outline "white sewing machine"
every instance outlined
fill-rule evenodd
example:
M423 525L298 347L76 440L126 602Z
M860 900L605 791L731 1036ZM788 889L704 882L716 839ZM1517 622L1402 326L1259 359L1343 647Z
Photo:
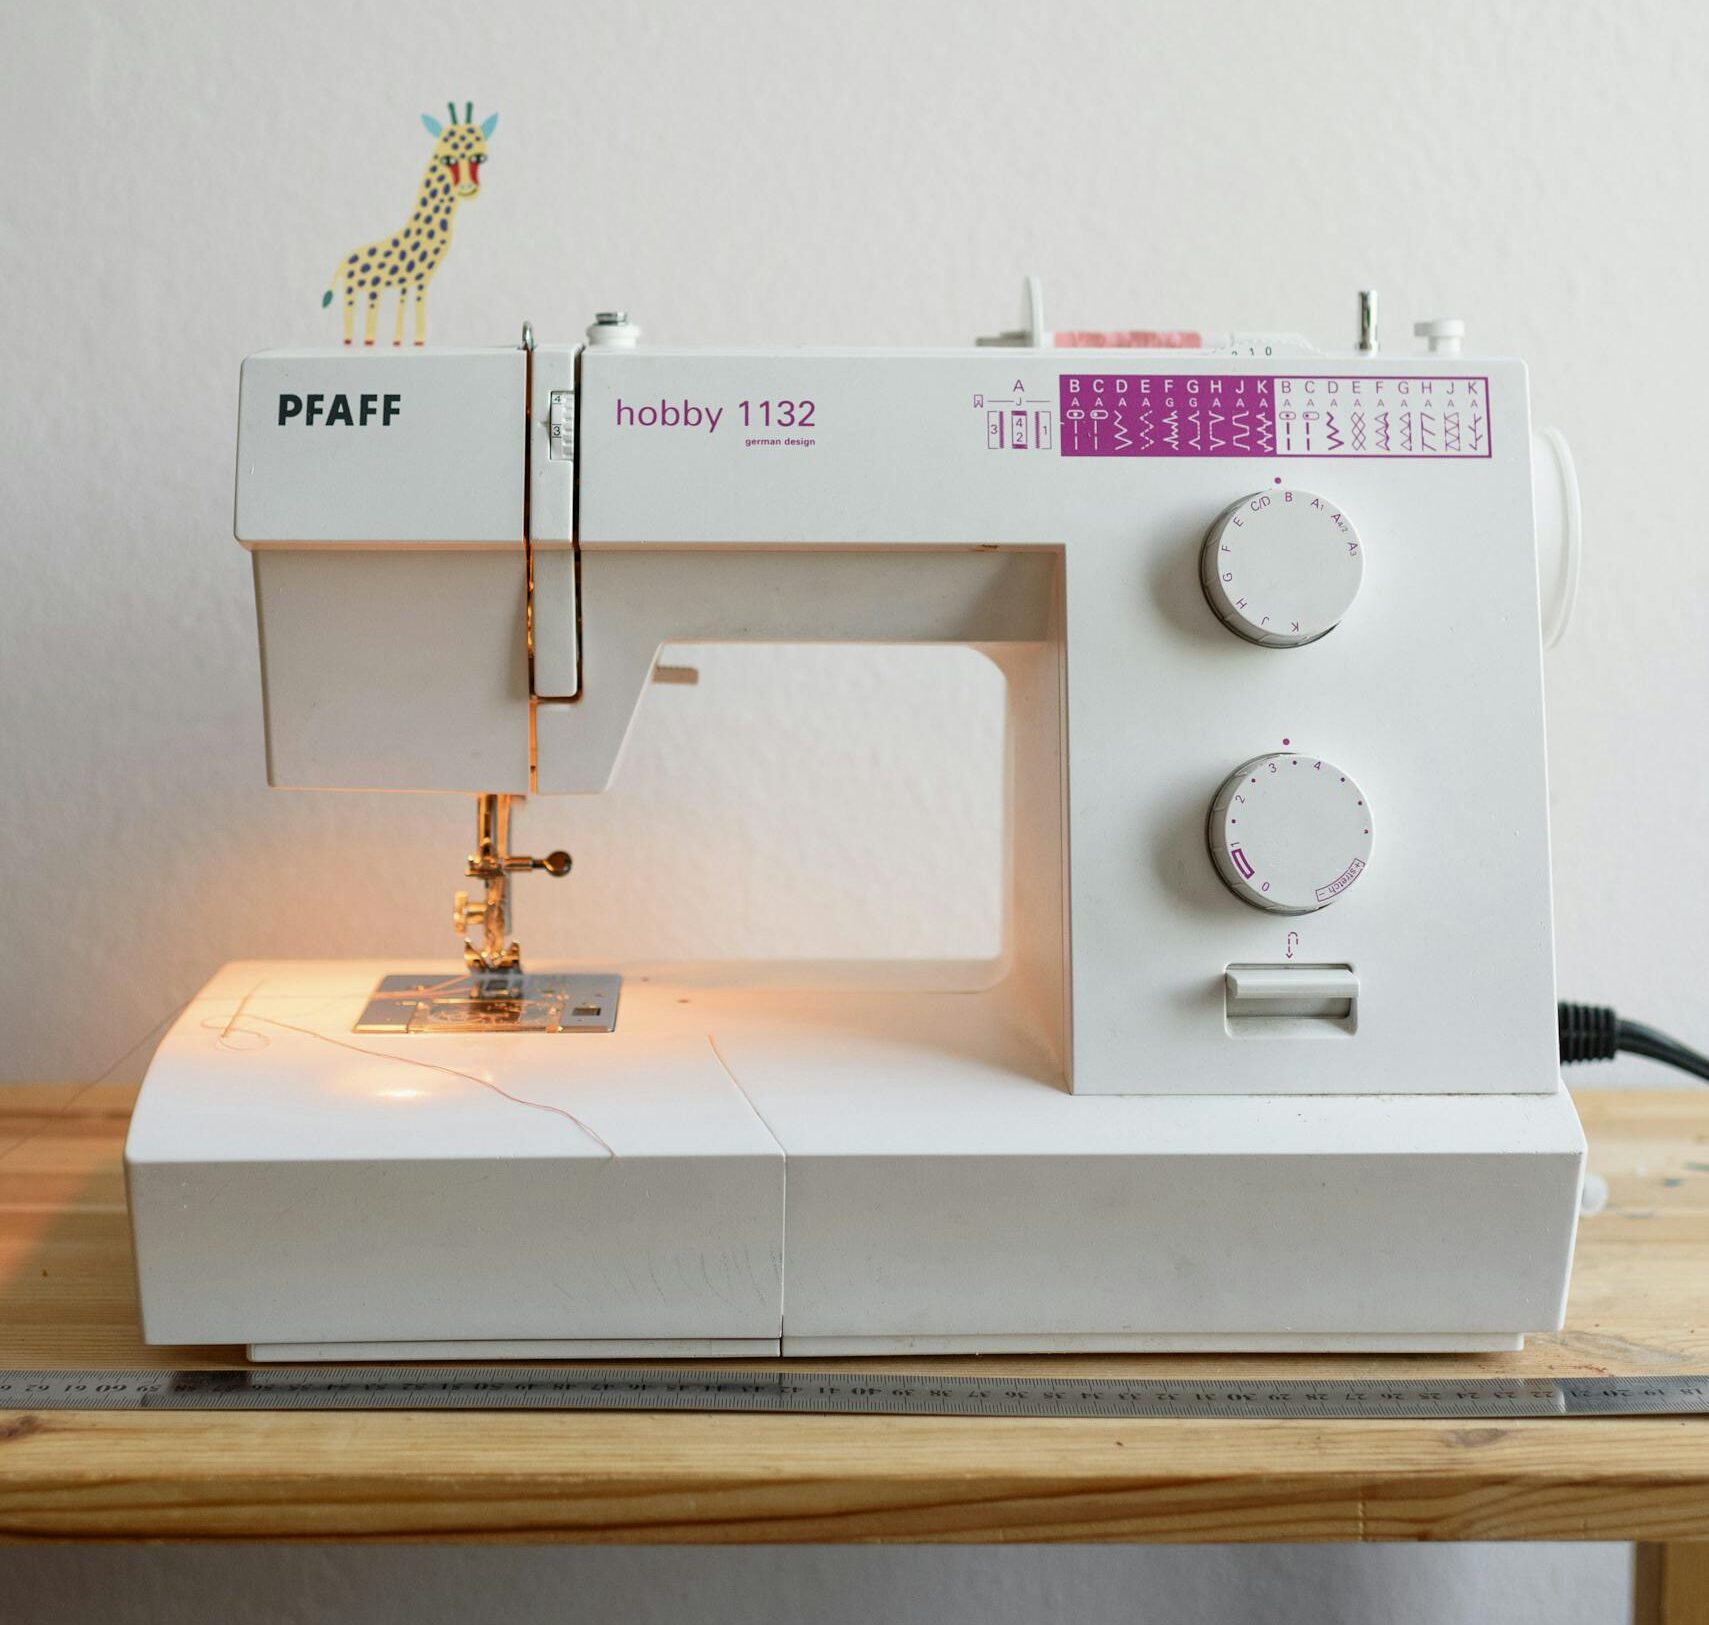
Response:
M236 531L254 562L272 784L478 794L463 963L241 963L224 968L176 1022L151 1064L126 1146L145 1335L153 1343L245 1343L261 1359L1194 1349L1505 1350L1562 1317L1584 1148L1557 1066L1540 617L1559 605L1577 496L1559 438L1533 434L1523 365L1460 355L1455 323L1433 326L1428 353L1379 356L1369 306L1359 351L1325 356L1294 339L1221 336L1188 348L1091 348L1045 334L1035 301L1026 330L985 348L928 351L648 349L623 317L597 322L585 347L257 354L242 369ZM992 964L871 966L857 986L764 986L740 963L664 978L614 964L522 968L506 917L511 876L570 865L509 852L510 797L597 793L611 781L662 647L689 642L966 643L1007 678L1009 855L1004 953Z

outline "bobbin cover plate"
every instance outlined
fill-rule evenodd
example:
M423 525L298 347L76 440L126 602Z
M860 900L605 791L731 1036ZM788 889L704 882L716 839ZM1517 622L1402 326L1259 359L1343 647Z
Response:
M1303 753L1286 752L1263 755L1240 766L1223 784L1212 803L1207 839L1217 872L1235 895L1252 906L1279 913L1300 914L1316 911L1339 899L1362 875L1370 862L1373 822L1364 792L1344 771L1331 762Z

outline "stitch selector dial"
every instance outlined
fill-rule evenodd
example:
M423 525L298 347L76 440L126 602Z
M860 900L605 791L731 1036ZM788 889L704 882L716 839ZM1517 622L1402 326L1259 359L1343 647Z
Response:
M1207 598L1220 619L1239 636L1267 647L1292 647L1320 639L1342 619L1360 588L1364 560L1358 531L1337 504L1307 491L1280 486L1243 497L1223 512L1207 533L1201 553L1201 576Z
M1310 754L1289 751L1260 756L1242 765L1221 786L1211 806L1207 832L1210 854L1221 878L1235 895L1252 906L1278 913L1303 915L1335 901L1357 881L1368 865L1372 846L1372 817L1363 791L1341 768Z

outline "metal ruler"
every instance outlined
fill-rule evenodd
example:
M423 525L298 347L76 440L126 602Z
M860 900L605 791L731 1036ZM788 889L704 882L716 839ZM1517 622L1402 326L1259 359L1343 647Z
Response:
M914 1416L1269 1419L1439 1419L1709 1415L1709 1374L1594 1378L1468 1378L1208 1380L977 1376L708 1368L400 1365L267 1367L236 1370L0 1370L0 1410L157 1411L651 1411Z

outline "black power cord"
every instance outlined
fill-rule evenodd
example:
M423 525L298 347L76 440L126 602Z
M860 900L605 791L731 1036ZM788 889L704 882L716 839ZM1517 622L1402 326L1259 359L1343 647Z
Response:
M1647 1025L1620 1018L1612 1007L1561 1002L1558 1006L1559 1057L1562 1064L1612 1059L1617 1053L1635 1054L1668 1064L1709 1082L1709 1058Z

